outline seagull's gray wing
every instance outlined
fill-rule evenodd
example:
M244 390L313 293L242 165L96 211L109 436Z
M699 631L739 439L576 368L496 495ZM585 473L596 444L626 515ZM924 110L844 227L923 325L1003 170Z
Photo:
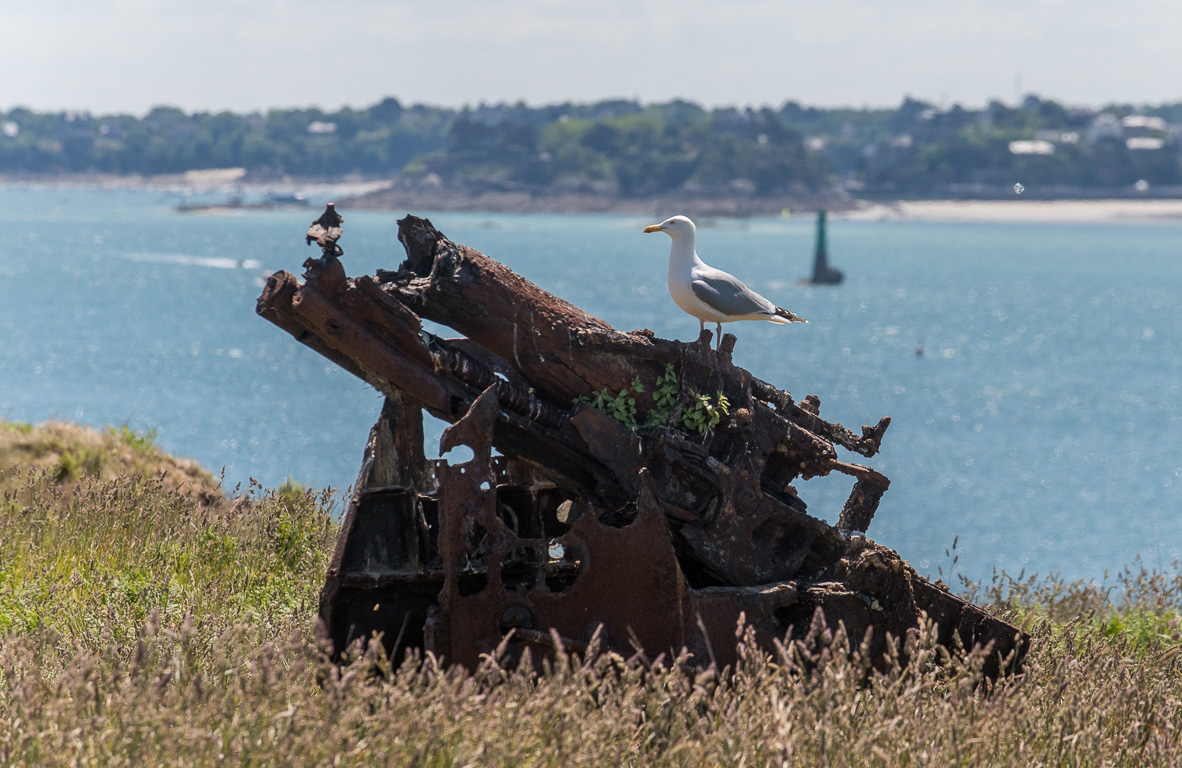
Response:
M774 314L777 307L768 300L750 289L734 276L720 270L712 269L695 277L691 284L691 289L694 295L713 309L727 316L738 317L754 314Z

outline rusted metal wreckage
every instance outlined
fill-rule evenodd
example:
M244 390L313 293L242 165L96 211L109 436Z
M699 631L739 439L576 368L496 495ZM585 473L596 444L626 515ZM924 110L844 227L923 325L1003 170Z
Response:
M991 645L990 673L1020 658L1025 639L1017 629L921 578L898 554L864 537L889 480L872 468L838 459L837 446L869 458L877 452L890 418L855 433L821 418L816 396L800 401L732 364L733 334L712 351L709 330L695 344L663 340L646 331L625 333L534 285L495 260L447 239L426 220L409 215L399 222L398 236L408 256L399 269L348 279L339 259L340 218L330 209L309 232L324 254L305 263L304 283L285 271L273 274L258 301L257 313L386 394L385 404L365 446L363 462L321 598L322 630L337 652L378 635L393 659L414 647L471 668L496 648L547 654L555 642L579 652L597 635L600 646L627 654L642 649L650 655L686 648L700 664L733 662L741 617L761 641L806 635L818 620L844 629L856 644L866 638L875 656L919 626L925 613L946 645ZM837 471L855 479L836 527L810 515L793 483ZM657 410L662 424L633 429L579 399L596 391L611 399L627 388L639 419ZM474 457L456 465L424 458L422 411L447 421L441 452L466 444ZM702 433L673 428L700 398L723 394L730 410ZM449 326L464 338L445 339L423 330L422 319ZM664 410L652 400L663 381Z

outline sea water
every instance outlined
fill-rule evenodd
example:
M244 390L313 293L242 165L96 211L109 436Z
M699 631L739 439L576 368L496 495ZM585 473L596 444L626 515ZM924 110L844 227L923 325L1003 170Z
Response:
M854 428L893 417L879 456L842 458L872 465L892 479L868 535L896 549L925 575L989 579L992 569L1098 580L1139 558L1152 568L1169 568L1182 553L1182 226L1167 224L952 223L830 220L829 258L847 277L839 287L798 285L810 272L815 223L803 217L699 221L698 251L709 263L741 276L751 287L809 320L809 325L735 324L735 363L797 396L819 395L822 416ZM51 418L156 431L162 449L197 460L232 487L253 477L269 488L286 480L345 491L356 476L366 436L381 406L381 395L253 313L267 273L282 269L299 273L304 259L317 253L302 238L317 210L184 213L168 190L123 190L0 186L6 226L0 241L0 419L35 422ZM640 230L676 210L654 216L427 214L446 235L505 263L536 283L624 330L647 328L664 338L696 339L698 323L674 306L664 287L669 238ZM405 255L396 240L396 214L346 209L343 264L352 276L396 267ZM795 484L812 513L834 522L853 482L837 474ZM437 445L441 424L428 424L429 450Z

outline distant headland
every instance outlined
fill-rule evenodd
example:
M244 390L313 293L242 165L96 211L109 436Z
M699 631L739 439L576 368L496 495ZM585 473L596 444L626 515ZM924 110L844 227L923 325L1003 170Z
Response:
M669 201L700 201L699 214L762 215L788 210L859 208L857 201L1182 199L1182 103L1151 106L1070 107L1032 95L1013 106L994 101L981 108L942 107L909 98L895 109L814 108L789 101L779 107L706 109L685 100L652 105L626 100L532 106L499 104L460 109L402 104L392 97L366 108L270 110L264 114L193 113L162 106L141 117L80 112L39 113L19 108L0 113L0 177L11 180L60 179L93 176L141 179L153 183L187 174L242 169L241 182L261 185L330 180L389 184L387 189L358 198L358 204L387 207L414 201L416 208L648 211Z

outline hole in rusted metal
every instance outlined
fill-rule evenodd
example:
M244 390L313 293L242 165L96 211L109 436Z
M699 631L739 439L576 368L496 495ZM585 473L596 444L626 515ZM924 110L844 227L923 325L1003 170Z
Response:
M486 573L481 572L479 573L465 573L460 575L458 581L458 591L461 596L466 597L477 595L482 592L487 588L489 581Z
M561 539L552 539L547 546L547 562L545 566L545 583L548 590L553 593L561 593L573 585L585 569L584 548L578 541L565 537Z
M561 536L567 533L574 522L572 515L573 502L563 493L555 489L542 489L535 492L538 515L541 525L540 529L534 536L538 538L553 538ZM565 507L566 514L562 514Z
M535 627L535 619L533 613L527 606L521 605L512 605L505 608L502 612L498 622L498 626L502 634L503 634L514 628L522 628L531 629Z
M520 589L529 590L535 586L539 567L542 563L542 559L532 546L516 547L503 557L501 563L501 581L506 590Z

